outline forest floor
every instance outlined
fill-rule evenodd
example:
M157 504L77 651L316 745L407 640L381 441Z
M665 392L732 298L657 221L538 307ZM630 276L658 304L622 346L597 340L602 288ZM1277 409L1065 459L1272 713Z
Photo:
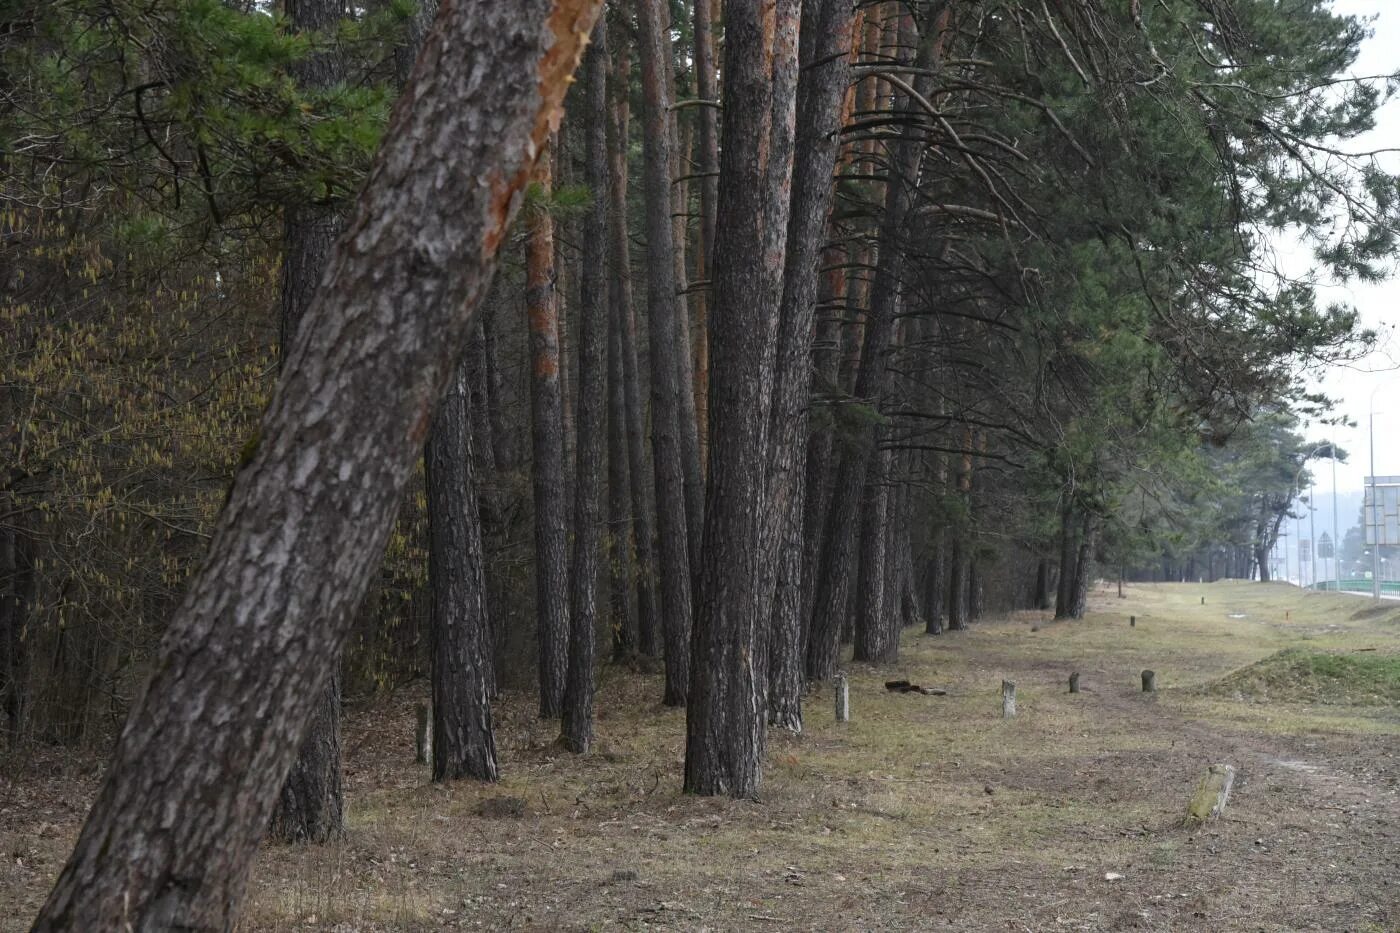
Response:
M1055 623L1029 612L934 638L907 631L897 666L850 665L852 722L835 723L829 693L808 698L805 735L772 737L761 801L700 800L679 793L685 714L659 706L659 678L606 666L599 700L599 752L581 760L561 751L525 696L508 696L497 710L503 781L434 786L413 759L414 689L351 709L345 727L349 834L330 848L266 846L258 864L241 930L925 930L1398 930L1400 911L1400 607L1276 584L1128 585L1123 599L1103 588L1083 621ZM61 866L94 788L99 764L44 751L8 768L0 782L0 930L25 929ZM1180 823L1195 784L1211 763L1232 763L1240 773L1221 819L1195 830ZM882 684L893 677L947 689L946 697L888 693ZM1001 719L1001 681L1017 683L1019 716ZM1142 669L1156 670L1158 693L1140 692ZM1066 692L1071 671L1081 672L1082 693Z

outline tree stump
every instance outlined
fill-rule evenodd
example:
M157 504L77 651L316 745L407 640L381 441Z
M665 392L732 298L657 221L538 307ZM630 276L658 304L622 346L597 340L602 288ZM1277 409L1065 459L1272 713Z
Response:
M1016 686L1014 682L1004 680L1002 684L1003 714L1003 718L1007 719L1016 717L1016 695L1015 697Z
M416 708L417 721L415 737L416 762L420 764L430 764L432 753L431 709L429 704L419 703Z
M1188 823L1198 825L1218 817L1228 802L1236 772L1233 766L1226 764L1217 764L1209 767L1203 776L1189 805L1186 819Z
M835 697L835 717L837 722L849 722L850 716L849 683L843 672L837 672L834 677Z
M1079 672L1073 672L1069 678L1069 693L1074 694L1079 693L1079 682L1080 676Z
M1141 674L1142 686L1143 693L1151 693L1155 692L1155 672L1151 670L1143 670Z

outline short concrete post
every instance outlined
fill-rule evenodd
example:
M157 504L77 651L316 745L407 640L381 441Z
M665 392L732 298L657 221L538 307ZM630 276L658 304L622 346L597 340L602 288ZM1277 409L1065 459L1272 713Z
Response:
M416 708L417 720L415 740L416 762L420 764L429 764L432 757L431 708L428 703L419 703Z
M1209 767L1203 776L1189 805L1186 819L1189 824L1201 824L1219 816L1228 802L1236 772L1233 766L1225 764L1217 764Z
M835 707L835 717L837 722L849 722L850 715L849 683L843 672L837 672L834 677Z
M1149 693L1155 692L1155 672L1151 670L1143 670L1141 674L1142 686L1142 692Z
M1079 693L1079 682L1080 676L1079 672L1073 672L1069 678L1069 692L1072 694Z
M1136 623L1136 616L1131 614L1130 619L1130 627L1135 627Z
M1003 718L1007 719L1016 717L1016 686L1014 682L1004 680L1002 684L1003 712Z

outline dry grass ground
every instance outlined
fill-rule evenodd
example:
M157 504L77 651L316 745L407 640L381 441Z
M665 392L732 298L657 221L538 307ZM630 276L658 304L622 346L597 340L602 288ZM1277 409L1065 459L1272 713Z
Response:
M760 802L692 799L679 794L684 714L660 708L657 679L607 668L599 703L601 752L580 761L557 749L552 726L532 721L528 698L509 697L499 710L504 779L499 785L432 786L412 757L413 694L352 710L346 729L349 836L330 849L267 847L260 858L243 926L247 930L623 929L804 930L1400 930L1400 711L1369 682L1336 692L1290 663L1278 678L1269 664L1236 674L1282 650L1400 662L1400 606L1368 613L1369 600L1272 584L1128 586L1125 600L1103 590L1085 621L1056 624L1028 614L933 639L907 632L897 667L851 667L853 722L834 723L829 695L809 698L805 736L773 738ZM94 784L96 767L47 753L10 766L0 791L1 929L24 929L62 863ZM1196 779L1213 762L1233 763L1241 774L1223 819L1198 830L1178 824ZM887 694L882 683L893 676L949 690L945 697ZM1000 719L1001 679L1018 683L1019 717ZM1157 671L1158 694L1139 692L1143 668ZM1081 671L1083 693L1068 695L1066 678Z

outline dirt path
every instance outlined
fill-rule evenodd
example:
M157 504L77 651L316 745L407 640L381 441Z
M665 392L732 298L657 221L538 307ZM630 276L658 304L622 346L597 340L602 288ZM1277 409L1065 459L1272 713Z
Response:
M763 798L759 802L695 799L678 793L684 713L660 708L657 680L607 667L599 700L601 752L580 761L553 745L555 726L535 721L530 696L508 696L497 711L505 779L498 785L432 786L412 761L413 691L353 708L346 723L350 831L343 843L324 849L268 848L261 855L243 930L931 930L1326 930L1400 930L1400 720L1394 709L1262 705L1209 695L1200 687L1292 644L1394 648L1400 641L1384 619L1353 619L1350 603L1305 600L1277 587L1131 588L1126 601L1099 600L1089 620L1030 629L1036 618L984 622L967 633L931 638L907 632L899 665L880 669L850 665L854 720L835 724L826 694L808 697L806 734L771 738ZM95 781L95 763L49 748L0 791L1 930L23 930L71 844ZM1240 769L1234 796L1222 820L1192 831L1178 823L1200 772L1215 761ZM949 688L945 698L891 694L882 686L895 677ZM1001 679L1018 682L1020 716L1000 719ZM1159 671L1160 694L1142 695L1137 673L1148 665ZM1079 669L1085 693L1068 695L1064 678Z

